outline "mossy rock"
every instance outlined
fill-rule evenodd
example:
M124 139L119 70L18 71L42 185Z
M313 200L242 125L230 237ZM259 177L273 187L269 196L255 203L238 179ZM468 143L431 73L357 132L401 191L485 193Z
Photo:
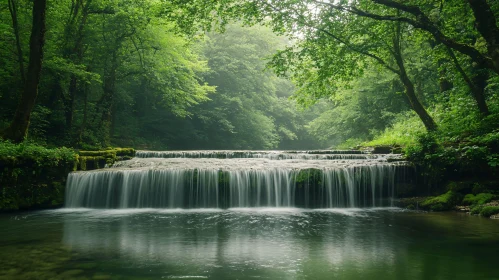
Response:
M116 152L112 150L105 150L103 151L79 151L79 154L80 156L89 157L101 156L106 157L114 157L116 156Z
M408 161L404 158L387 158L386 161L390 163L395 162L404 162Z
M486 207L482 207L480 211L480 215L484 217L489 217L496 214L499 214L499 206L484 206Z
M131 148L117 148L113 149L116 151L116 156L127 157L134 157L135 155L135 149Z
M372 154L388 154L392 152L392 146L375 146L374 148L373 146Z
M133 158L135 155L135 150L132 148L110 148L110 149L98 151L79 151L78 166L77 170L92 170L102 168L106 165L111 165L120 160L127 160Z
M56 155L53 157L44 156L40 159L36 153L31 159L24 155L14 160L9 160L11 165L1 167L0 175L0 211L8 211L24 209L37 209L56 208L62 206L64 197L64 186L68 173L74 170L74 166L76 162L76 157L72 155L62 159Z
M403 152L403 151L402 147L398 146L394 146L391 151L391 153L396 154L402 154Z
M108 158L115 158L120 156L123 157L127 156L130 157L134 157L135 155L135 150L132 148L114 148L112 149L96 151L79 151L79 155L82 156L100 156Z
M319 181L321 180L323 173L322 175L322 170L310 168L311 169L306 169L300 170L300 171L294 179L298 186L299 187L303 186L304 184L308 184L319 185Z
M114 163L114 161L111 161L107 158L103 156L80 156L79 159L79 170L91 170L103 168L106 164L110 163Z
M439 196L431 197L428 198L422 202L420 206L424 209L435 211L443 211L452 209L455 205L461 202L462 196L461 194L452 191L448 191L448 192Z

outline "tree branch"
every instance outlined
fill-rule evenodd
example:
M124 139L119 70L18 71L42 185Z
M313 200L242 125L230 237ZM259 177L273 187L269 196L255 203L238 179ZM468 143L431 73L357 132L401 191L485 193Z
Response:
M348 6L336 5L332 3L317 0L316 3L328 6L335 9L352 13L360 16L382 21L404 22L411 25L415 28L429 32L437 41L457 51L470 57L474 61L482 65L483 65L499 74L499 65L495 66L493 59L485 55L470 45L458 42L442 33L438 26L429 19L421 10L418 6L408 5L391 0L372 0L373 2L387 7L396 9L413 15L416 19L399 16L389 15L380 15L371 13L352 6ZM485 1L483 0L468 0L471 1Z
M381 5L392 8L409 13L416 17L416 20L404 21L410 24L415 28L424 30L430 33L437 41L470 57L474 61L482 65L483 65L499 74L499 68L494 65L493 61L490 57L486 56L476 49L468 44L460 43L442 33L438 26L429 19L421 10L418 6L408 5L391 0L371 0L374 2ZM372 14L365 12L365 15L357 14L361 16L371 17L378 20L387 20L396 21L403 20L390 17L375 15L377 17L372 17ZM476 0L468 0L471 1L478 1Z
M313 25L307 22L301 17L299 18L294 18L294 20L299 21L304 25L308 27L316 30L323 33L337 41L343 44L349 49L360 54L364 55L373 59L386 68L394 73L398 75L400 71L392 67L386 62L381 58L369 52L361 50L348 42L342 39L338 36L322 28ZM282 12L278 8L268 3L266 3L270 8L276 12ZM317 1L315 2L319 3L330 4L323 2ZM343 6L338 6L331 4L332 6L339 7Z
M486 0L468 0L469 4L473 11L476 23L475 27L487 42L488 53L491 57L496 67L499 67L499 29L497 25L496 19L494 14Z
M396 74L399 74L399 70L396 69L390 66L381 58L371 53L359 49L342 39L326 30L322 29L323 28L311 27L323 33L337 41L343 44L349 49L360 54L367 56L373 59L386 68Z

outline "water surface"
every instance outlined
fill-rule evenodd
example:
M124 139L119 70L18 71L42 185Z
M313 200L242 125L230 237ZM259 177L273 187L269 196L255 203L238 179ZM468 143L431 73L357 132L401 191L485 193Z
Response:
M181 210L142 209L105 210L71 209L0 215L0 279L236 279L499 279L499 222L492 220L455 213L425 213L404 211L394 208L302 210L294 208L237 208L228 210L208 209Z

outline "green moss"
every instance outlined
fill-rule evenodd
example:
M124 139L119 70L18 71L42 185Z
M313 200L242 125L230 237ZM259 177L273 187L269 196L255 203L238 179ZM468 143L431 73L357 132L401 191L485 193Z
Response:
M496 214L499 214L499 206L486 206L482 208L480 212L480 215L485 217L489 217Z
M51 208L61 206L63 203L65 181L69 172L73 171L77 162L78 156L73 150L66 148L49 149L30 143L23 143L16 145L9 142L4 142L0 141L0 211L9 210L40 208Z
M116 154L111 150L107 150L103 151L79 151L79 155L81 156L88 157L101 156L105 156L114 157Z
M457 193L452 191L448 191L448 192L439 196L434 197L430 197L425 200L421 203L421 207L425 209L428 209L434 211L440 211L449 210L455 205L459 202L461 201L461 195Z
M481 205L486 203L489 202L495 198L495 195L488 193L479 193L481 194L477 194L476 196L472 194L467 194L464 198L462 202L465 205Z
M87 170L86 164L87 160L87 157L81 156L80 155L78 162L79 160L79 164L78 168L79 170L83 170L83 171Z
M221 171L221 169L218 173L218 179L219 177L218 183L221 185L228 184L230 179L229 173L227 172Z
M315 184L319 185L322 175L322 171L318 169L314 169L310 168L312 169L306 169L302 170L296 175L294 179L298 186L299 187L304 184Z
M102 168L107 164L110 165L114 164L118 160L125 160L133 158L135 154L135 150L132 148L110 148L110 149L98 151L79 151L79 159L78 170L90 170Z
M470 214L474 215L478 215L481 211L483 208L483 206L479 205L481 206L476 206L471 208L470 213Z
M79 151L79 155L82 156L102 156L108 158L114 158L118 157L125 156L133 157L135 154L135 150L132 148L114 148L112 149L96 151Z

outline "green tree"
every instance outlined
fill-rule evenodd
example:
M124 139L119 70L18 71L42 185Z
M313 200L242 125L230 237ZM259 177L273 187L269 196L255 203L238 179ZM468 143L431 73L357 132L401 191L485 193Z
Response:
M46 11L46 0L35 0L33 5L32 14L33 19L30 40L30 46L29 61L27 70L26 79L22 78L24 82L24 88L12 122L3 133L2 137L17 143L22 142L26 137L30 121L30 116L35 104L38 93L38 88L40 80L43 56L43 49L45 42L45 35L46 27L45 23ZM15 31L18 50L20 52L17 19L13 21ZM22 54L19 53L20 66L20 70L23 71L22 64ZM13 5L13 2L8 4Z

